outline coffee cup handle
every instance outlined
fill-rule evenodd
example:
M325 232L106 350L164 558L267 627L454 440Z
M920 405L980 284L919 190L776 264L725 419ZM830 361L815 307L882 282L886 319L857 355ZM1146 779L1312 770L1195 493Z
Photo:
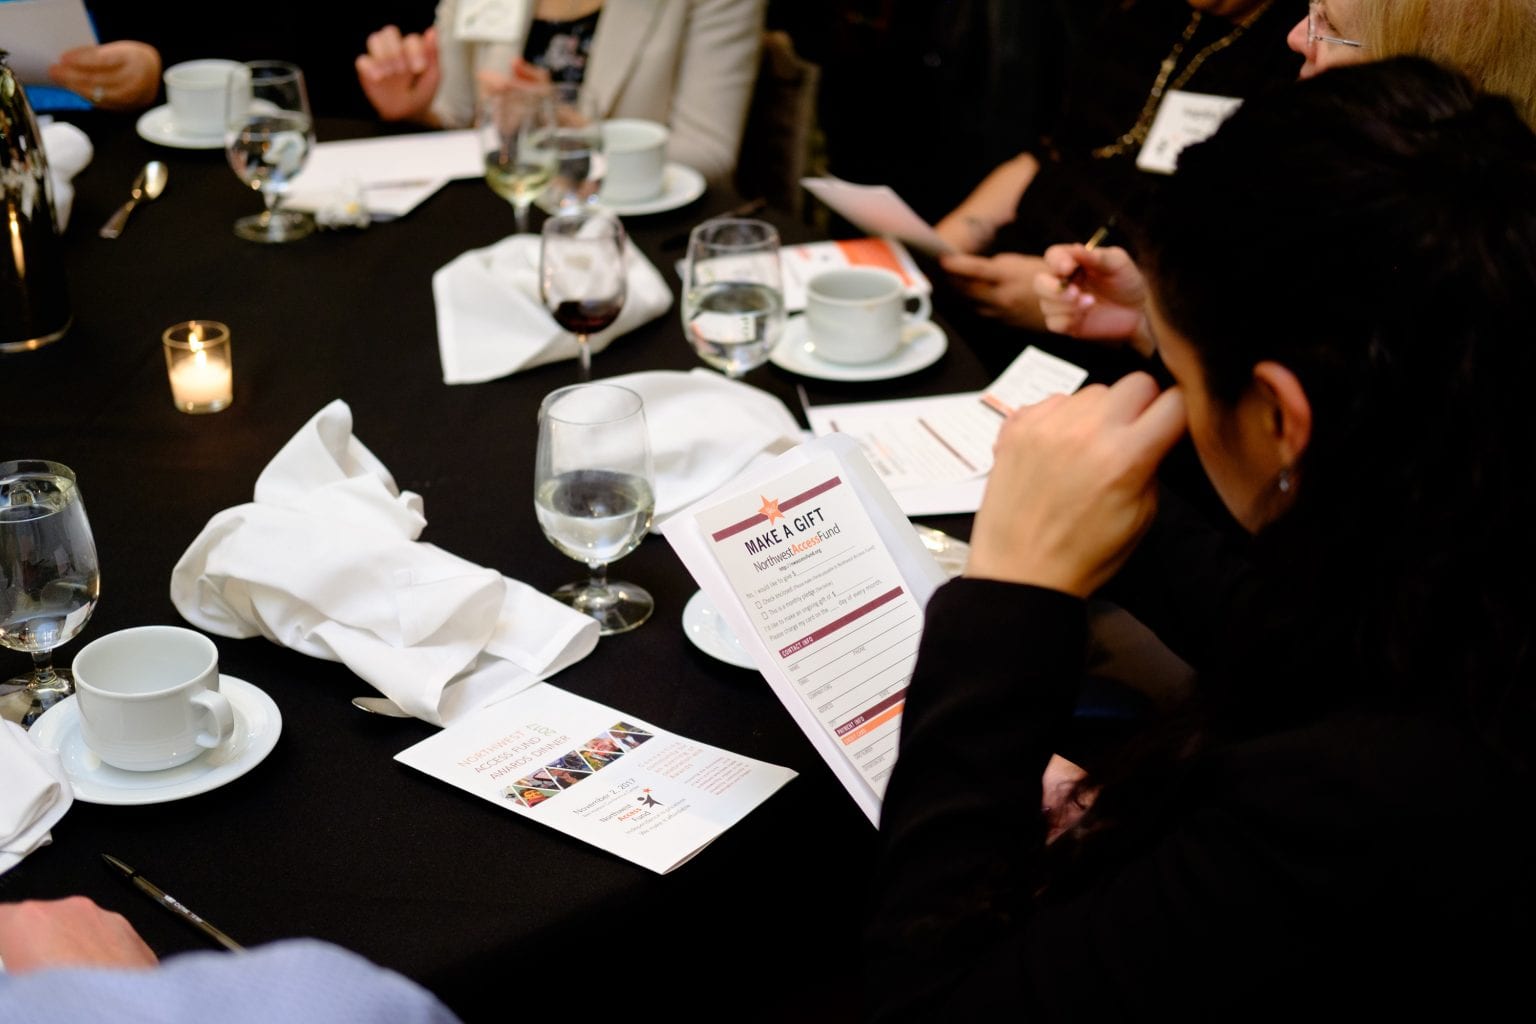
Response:
M211 728L197 735L196 742L201 747L212 749L228 741L234 734L234 718L231 704L223 694L215 691L205 691L192 697L191 702L204 710Z
M913 340L919 330L927 323L931 315L931 301L929 295L925 292L916 292L907 297L917 300L917 308L904 314L902 333L902 340L904 344Z

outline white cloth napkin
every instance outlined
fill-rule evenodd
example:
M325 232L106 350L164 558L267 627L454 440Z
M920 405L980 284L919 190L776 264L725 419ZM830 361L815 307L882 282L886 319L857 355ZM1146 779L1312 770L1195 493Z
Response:
M41 127L42 145L49 165L57 225L61 232L67 227L74 194L72 179L89 164L94 154L93 146L88 136L75 125L54 120Z
M649 371L606 378L605 382L630 388L642 396L655 466L656 506L654 533L664 519L724 484L757 458L775 455L811 437L778 398L755 387L700 367L689 371Z
M58 755L39 747L19 725L0 720L0 818L0 874L5 873L33 851L51 841L50 830L73 804L73 791Z
M463 253L434 273L433 284L439 346L445 384L482 382L554 361L574 358L579 354L573 337L556 323L543 306L539 294L539 235L512 235L491 246ZM627 292L625 305L613 325L589 338L593 353L600 352L612 340L664 314L672 305L672 292L659 272L632 243L627 241Z
M597 622L523 583L416 540L425 523L421 497L398 489L388 470L352 434L351 408L338 399L321 410L288 442L256 480L254 501L216 514L172 570L171 597L180 614L202 630L233 637L263 636L305 654L342 662L413 715L442 726L576 662L593 650L598 638Z

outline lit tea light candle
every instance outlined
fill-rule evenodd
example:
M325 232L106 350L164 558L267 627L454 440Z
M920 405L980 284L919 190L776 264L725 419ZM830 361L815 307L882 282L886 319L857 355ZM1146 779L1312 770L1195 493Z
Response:
M164 332L163 341L173 401L177 408L188 413L217 412L232 403L232 358L229 328L217 321L193 320L174 325Z

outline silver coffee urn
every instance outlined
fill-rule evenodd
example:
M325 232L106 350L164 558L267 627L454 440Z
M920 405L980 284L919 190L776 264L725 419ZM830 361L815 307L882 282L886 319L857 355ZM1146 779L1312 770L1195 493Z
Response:
M73 319L52 195L52 184L36 118L23 88L0 50L0 183L4 196L0 209L4 237L0 241L0 354L41 348L65 335Z

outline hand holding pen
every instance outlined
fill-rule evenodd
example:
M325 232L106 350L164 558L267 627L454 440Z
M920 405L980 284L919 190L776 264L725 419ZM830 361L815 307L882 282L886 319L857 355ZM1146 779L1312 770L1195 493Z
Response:
M1059 278L1059 291L1066 291L1071 285L1080 285L1085 277L1086 265L1080 259L1070 272ZM1101 225L1083 245L1082 251L1084 256L1098 248L1107 237L1113 221Z
M1151 355L1150 339L1145 334L1144 314L1148 291L1146 281L1128 253L1120 247L1072 243L1052 246L1043 255L1047 270L1037 275L1035 282L1046 327L1051 331L1083 339L1132 344L1145 355Z

